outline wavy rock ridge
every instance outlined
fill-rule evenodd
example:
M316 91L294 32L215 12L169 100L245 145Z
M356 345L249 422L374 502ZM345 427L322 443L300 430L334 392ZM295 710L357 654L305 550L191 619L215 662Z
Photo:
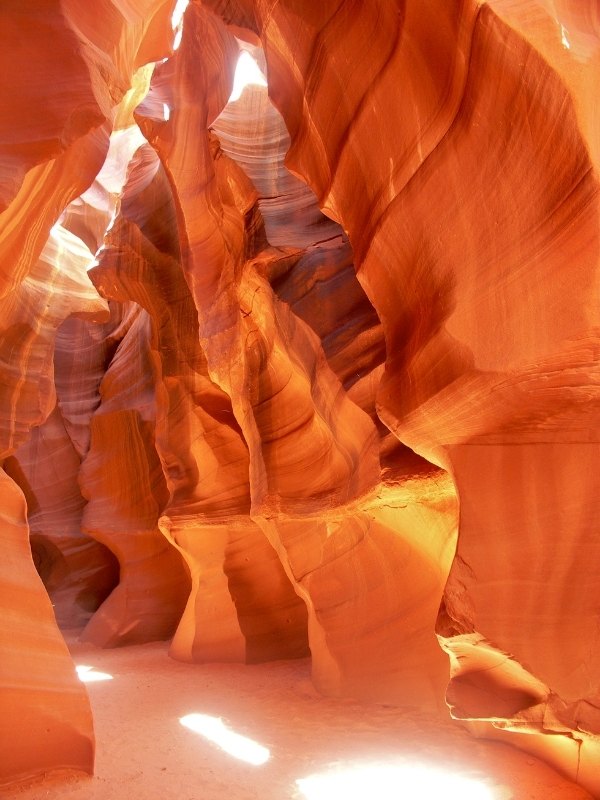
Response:
M11 109L0 125L0 457L0 533L7 554L0 575L0 602L8 623L0 632L0 685L10 713L0 724L0 782L65 766L93 769L92 716L55 621L106 647L172 637L171 656L190 661L255 661L311 655L314 683L321 692L449 712L478 735L499 738L541 755L599 797L600 721L596 585L600 555L597 521L598 397L599 131L600 19L594 0L447 0L298 3L234 0L189 3L182 20L172 18L175 2L58 1L1 7L2 108ZM268 76L268 89L253 85L228 104L239 47L252 53ZM20 718L28 737L12 735Z

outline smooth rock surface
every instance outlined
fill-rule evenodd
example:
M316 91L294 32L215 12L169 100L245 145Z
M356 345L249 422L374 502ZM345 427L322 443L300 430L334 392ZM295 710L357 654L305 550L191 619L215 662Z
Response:
M0 514L0 539L2 546L2 558L0 562L0 600L3 610L0 636L0 785L16 779L28 777L59 767L78 769L92 773L94 761L94 739L92 717L85 688L78 680L67 648L56 626L51 604L34 566L27 537L26 505L23 494L13 481L1 469L0 484L2 507Z
M600 18L595 0L382 0L306 2L259 0L46 2L23 4L10 0L0 10L0 393L1 524L8 554L0 580L0 609L10 622L0 646L7 659L0 683L17 735L2 722L3 780L65 766L92 767L93 742L87 698L75 678L53 617L63 626L86 625L83 637L107 647L173 637L169 653L183 662L254 662L311 655L313 683L324 694L409 706L446 718L449 712L475 735L499 739L541 756L600 797L600 662L596 592L600 547L598 531L599 284ZM249 86L229 102L240 49L257 60L269 86ZM51 719L52 747L44 747L45 718Z

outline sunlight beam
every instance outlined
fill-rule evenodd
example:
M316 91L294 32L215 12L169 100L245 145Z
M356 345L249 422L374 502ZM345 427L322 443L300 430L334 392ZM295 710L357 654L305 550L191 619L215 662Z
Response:
M184 14L189 4L189 0L177 0L172 14L171 21L172 27L175 31L180 25L183 19Z
M267 82L257 63L254 59L246 50L242 50L238 59L234 77L233 89L228 102L235 102L240 98L245 87L251 84L266 87Z
M179 721L184 726L208 739L230 755L238 759L253 765L258 766L267 762L270 756L270 751L253 740L232 731L224 724L221 718L196 713L181 717Z
M173 51L177 51L182 41L183 31L184 15L190 0L177 0L171 19L172 28L175 33L173 45Z

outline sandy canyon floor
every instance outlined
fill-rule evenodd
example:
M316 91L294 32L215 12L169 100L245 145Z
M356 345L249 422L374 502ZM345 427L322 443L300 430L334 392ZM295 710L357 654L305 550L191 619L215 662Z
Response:
M89 677L101 672L113 677L87 683L95 719L97 743L96 773L93 778L70 771L0 790L2 800L48 800L255 800L316 800L400 798L425 800L438 797L476 800L483 795L458 788L453 795L453 775L460 774L484 783L492 800L549 800L586 798L590 796L535 758L507 746L474 739L459 727L413 711L323 698L311 686L309 660L254 665L183 665L168 658L166 643L107 650L70 642L75 661ZM214 742L227 730L236 734L234 746L245 736L270 752L255 747L245 758L269 759L258 765L239 759ZM419 771L424 764L432 776L447 769L441 788L428 784L427 772ZM328 774L330 783L296 783L311 776ZM193 713L192 723L200 722L202 733L187 727L179 720ZM359 767L371 770L349 773ZM388 783L377 781L387 775Z

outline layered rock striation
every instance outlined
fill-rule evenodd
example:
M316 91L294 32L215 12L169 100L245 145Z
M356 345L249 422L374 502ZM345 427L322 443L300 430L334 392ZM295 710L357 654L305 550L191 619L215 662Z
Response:
M23 10L10 2L1 12L4 29L30 37L27 49L12 45L19 65L5 89L14 119L0 127L0 307L0 455L3 460L0 530L11 559L0 592L11 625L0 637L0 685L35 733L26 742L0 737L2 780L61 766L92 767L92 720L50 609L63 627L78 625L85 637L105 647L172 637L171 656L190 661L246 661L311 656L315 686L325 693L449 712L478 735L495 737L540 754L597 795L600 728L596 583L600 553L597 530L598 386L598 111L594 92L600 77L600 20L593 0L490 0L302 4L253 0L191 2L179 20L173 2L103 3L93 10L74 0ZM228 102L240 48L255 57L269 79ZM62 728L45 750L46 713ZM50 673L25 671L50 651Z

